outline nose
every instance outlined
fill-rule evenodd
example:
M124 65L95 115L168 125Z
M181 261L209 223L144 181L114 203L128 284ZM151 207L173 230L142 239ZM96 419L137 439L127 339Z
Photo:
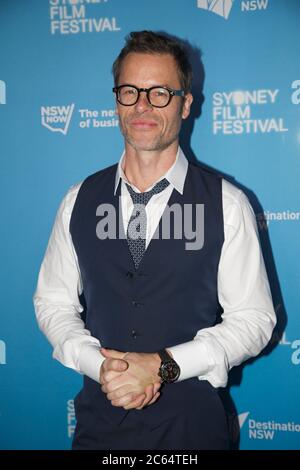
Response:
M148 100L147 95L148 94L144 91L141 91L139 97L139 98L135 106L138 111L141 112L142 112L152 107Z

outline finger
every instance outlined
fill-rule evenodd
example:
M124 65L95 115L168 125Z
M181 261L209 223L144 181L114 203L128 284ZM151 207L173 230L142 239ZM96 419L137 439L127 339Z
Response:
M147 387L145 391L146 393L146 397L143 403L138 409L141 409L148 405L153 398L155 394L154 391L154 387L152 383L151 389L149 386L149 388Z
M128 390L133 392L138 391L141 393L144 393L143 388L138 386L137 380L134 379L130 377L126 374L122 372L123 373L119 373L116 377L109 381L105 381L103 385L102 386L102 391L104 391L104 393L111 393L120 388L125 387L131 386L131 390Z
M126 371L129 365L127 361L121 359L111 358L107 358L103 363L103 367L105 372L111 371L120 372Z
M111 371L105 372L102 371L100 375L100 384L103 385L119 377L121 377L122 373L122 372Z
M160 392L157 392L154 396L152 400L149 402L147 406L151 405L152 404L156 402L160 395Z
M123 406L123 408L127 410L136 408L140 406L143 402L145 398L145 394L141 394L143 395L139 395L136 399L132 401L127 405Z
M113 406L122 407L126 407L126 409L129 409L136 406L137 405L133 406L131 405L136 403L137 401L139 406L144 399L146 395L142 394L142 400L141 398L141 394L137 392L130 392L130 393L115 400L112 400L111 403Z
M113 381L117 379L122 376L122 372L112 371L113 370L106 372L105 371L102 375L100 384L105 384Z
M153 384L150 384L146 387L145 392L146 396L142 405L138 408L141 409L149 403L152 399L154 395L154 388Z
M104 393L108 394L113 392L117 389L123 386L121 385L123 384L118 383L117 378L116 378L111 381L104 382L104 384L102 384L101 389Z
M142 390L138 391L139 390L134 390L131 384L127 384L120 386L111 391L107 393L107 398L112 401L113 400L117 400L121 399L127 395L131 393L132 394L132 398L135 399L138 394L139 396L142 392Z

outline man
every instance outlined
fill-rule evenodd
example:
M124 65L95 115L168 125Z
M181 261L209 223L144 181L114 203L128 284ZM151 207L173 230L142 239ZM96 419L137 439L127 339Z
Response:
M72 449L227 449L229 440L225 414L217 389L226 385L228 372L234 366L259 353L268 342L275 324L275 316L258 239L254 214L245 195L237 188L220 177L188 163L179 146L178 137L182 120L188 118L192 101L191 89L192 71L186 53L179 42L149 31L131 33L113 67L117 111L125 144L125 150L119 163L90 176L82 183L71 188L61 204L41 269L34 301L39 325L54 347L53 357L84 375L84 387L75 400L77 424ZM203 242L188 245L186 231L178 238L178 220L186 224L189 207L204 209L196 222L195 238L203 230ZM162 224L169 208L176 208L182 219L169 218L171 236L161 237ZM111 222L114 211L116 215L116 230L104 229ZM85 323L81 317L82 307L80 293L86 302Z

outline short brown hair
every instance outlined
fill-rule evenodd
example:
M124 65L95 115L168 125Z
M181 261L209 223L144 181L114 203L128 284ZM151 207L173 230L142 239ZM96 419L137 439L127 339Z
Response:
M125 45L116 59L113 64L112 71L113 73L115 86L118 86L118 83L122 64L125 58L128 54L133 52L138 53L161 54L169 54L174 57L177 66L181 87L186 93L191 91L192 81L192 68L186 51L182 43L178 39L174 39L166 35L144 30L146 31L132 32L127 36Z

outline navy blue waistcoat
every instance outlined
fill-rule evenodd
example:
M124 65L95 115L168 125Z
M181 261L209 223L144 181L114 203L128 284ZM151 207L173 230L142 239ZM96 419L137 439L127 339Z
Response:
M117 165L113 165L90 176L84 181L79 191L72 214L70 224L70 231L77 255L82 278L86 309L86 326L94 337L98 338L103 346L123 351L140 352L152 352L192 340L198 330L212 326L216 323L220 308L217 292L217 277L219 261L224 238L222 202L222 181L220 177L189 163L183 194L174 189L168 202L169 206L173 204L204 204L204 246L198 250L186 250L186 239L152 239L137 270L135 270L126 239L120 238L100 240L96 234L96 226L99 221L96 211L100 204L110 204L114 206L117 214L117 226L122 217L119 206L120 183L114 196L114 188ZM80 425L93 416L104 417L111 422L120 423L126 416L127 411L120 407L112 406L98 384L84 376L84 387L75 400L76 416L80 434ZM164 416L170 416L178 405L177 392L185 393L184 387L192 380L194 388L200 381L197 378L165 386L160 398L155 404L138 411L154 424Z

